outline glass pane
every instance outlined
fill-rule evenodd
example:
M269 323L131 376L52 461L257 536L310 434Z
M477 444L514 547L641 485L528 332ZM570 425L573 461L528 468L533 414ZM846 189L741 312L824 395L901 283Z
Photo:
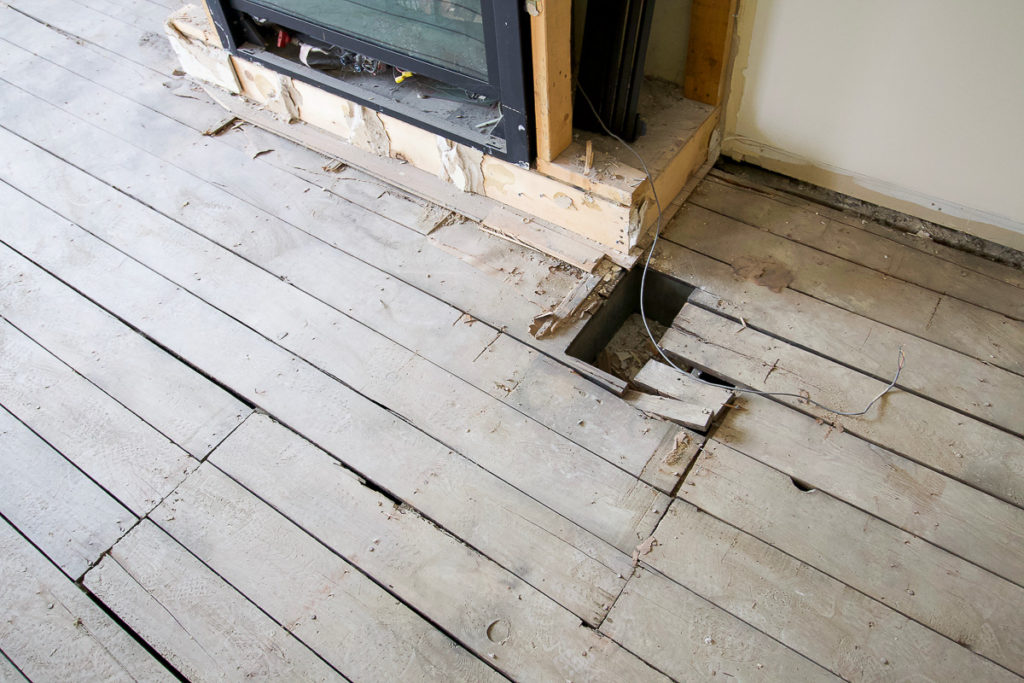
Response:
M463 74L487 80L487 66L481 10L482 0L257 0L262 4L316 24ZM394 64L400 68L408 65Z

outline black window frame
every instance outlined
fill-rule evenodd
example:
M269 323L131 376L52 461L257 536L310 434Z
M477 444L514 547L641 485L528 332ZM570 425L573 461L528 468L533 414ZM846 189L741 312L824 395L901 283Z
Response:
M488 77L485 81L326 27L251 0L207 0L207 5L223 45L233 54L256 62L275 70L442 136L482 150L490 155L527 167L531 158L531 141L525 83L531 71L524 47L528 22L523 22L517 0L481 0ZM500 107L502 136L489 135L470 130L454 131L415 109L347 85L343 80L309 68L246 42L238 17L240 13L254 15L328 45L335 45L423 75L497 100Z

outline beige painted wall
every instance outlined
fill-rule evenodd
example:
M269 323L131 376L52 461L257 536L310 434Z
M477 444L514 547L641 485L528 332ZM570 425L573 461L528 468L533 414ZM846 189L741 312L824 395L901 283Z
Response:
M913 214L1024 250L1024 0L741 0L737 46L723 140L723 152L783 173Z

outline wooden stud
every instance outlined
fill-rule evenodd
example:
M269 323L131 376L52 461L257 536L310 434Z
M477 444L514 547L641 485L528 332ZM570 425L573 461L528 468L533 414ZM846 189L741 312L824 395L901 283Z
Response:
M536 13L531 16L532 49L534 81L537 152L538 158L548 161L555 159L572 142L572 101L570 39L571 25L571 0L544 0L536 3Z
M737 5L737 0L693 0L691 16L689 43L684 79L684 94L688 98L716 106L721 103L724 89L724 81L731 48L733 30Z

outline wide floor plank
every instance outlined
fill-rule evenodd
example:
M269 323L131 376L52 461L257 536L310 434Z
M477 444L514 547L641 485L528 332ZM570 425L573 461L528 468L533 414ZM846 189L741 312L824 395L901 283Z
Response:
M137 518L61 455L5 410L0 408L0 497L0 514L30 540L72 579L77 579L136 522Z
M358 472L422 512L563 604L589 623L599 623L620 590L629 566L629 557L519 491L298 358L39 205L0 184L0 197L10 215L36 227L31 233L12 229L0 222L0 238L73 287L201 370L217 376L223 384L313 440ZM429 483L441 474L463 494L455 497Z
M771 467L846 502L1014 582L1024 586L1024 510L893 453L833 427L765 398L747 395L737 400L740 409L730 412L715 433L715 439Z
M662 242L653 260L655 267L696 287L690 298L690 302L743 322L754 329L788 341L887 382L892 379L897 349L902 346L912 370L901 375L897 386L1019 434L1024 428L1016 398L1024 393L1024 377L791 289L776 292L739 277L730 266L669 242Z
M198 463L146 423L79 375L8 322L0 321L0 405L24 423L41 438L67 458L136 515L144 515L169 493Z
M1024 671L1024 589L981 569L887 523L881 521L822 492L800 490L791 478L717 442L711 442L704 450L680 491L680 498L849 585L980 654L1020 674Z
M1024 319L1024 293L1020 287L972 271L872 233L845 224L813 211L788 205L766 196L710 178L699 185L689 199L692 203L750 225L893 277L1019 320Z
M915 678L942 680L1018 680L1010 672L947 639L761 541L702 512L682 500L674 502L655 534L658 542L644 560L658 571L847 680Z
M35 681L91 680L104 681L174 681L174 677L98 607L74 584L4 521L0 519L0 650L26 676ZM0 666L0 672L10 671L9 667Z
M395 506L393 502L367 488L322 451L268 420L254 420L245 432L239 432L210 458L213 463L292 520L425 614L479 656L489 659L493 667L518 680L661 680L655 672L611 640L580 624L575 616L472 549L445 534L410 509ZM442 488L457 493L441 475L422 485Z
M474 657L357 570L215 468L203 464L175 492L175 496L156 509L151 517L180 543L275 620L351 680L445 681L450 680L485 681L502 679L481 660ZM268 418L256 415L218 448L245 456L253 439L267 438L269 430L259 424ZM381 541L369 540L367 548L376 551ZM350 516L335 506L335 514Z
M196 458L202 459L251 412L247 406L75 292L19 255L0 245L0 278L6 285L0 289L0 307L5 318L83 376Z
M837 677L724 611L661 575L640 566L636 571L600 630L677 680L705 680L719 675L742 680L765 681L789 680L812 681L836 681Z
M915 335L1019 374L1024 374L1024 323L894 278L884 279L875 271L747 225L694 205L683 208L664 234L669 240L742 269L757 271L768 265L784 276L790 288Z
M921 397L896 390L883 397L865 416L836 416L832 412L791 397L776 397L781 401L815 417L839 425L857 435L1019 506L1024 505L1024 461L1019 457L1021 441L1018 437L957 413ZM811 394L810 398L836 411L858 412L885 389L886 383L751 329L688 303L677 317L674 325L661 340L667 352L729 381L761 391ZM898 359L894 354L892 361L894 374ZM902 372L913 373L913 365Z
M340 676L285 629L277 624L148 520L143 520L85 577L84 584L116 614L189 680L202 681L261 679L319 681L343 680Z

